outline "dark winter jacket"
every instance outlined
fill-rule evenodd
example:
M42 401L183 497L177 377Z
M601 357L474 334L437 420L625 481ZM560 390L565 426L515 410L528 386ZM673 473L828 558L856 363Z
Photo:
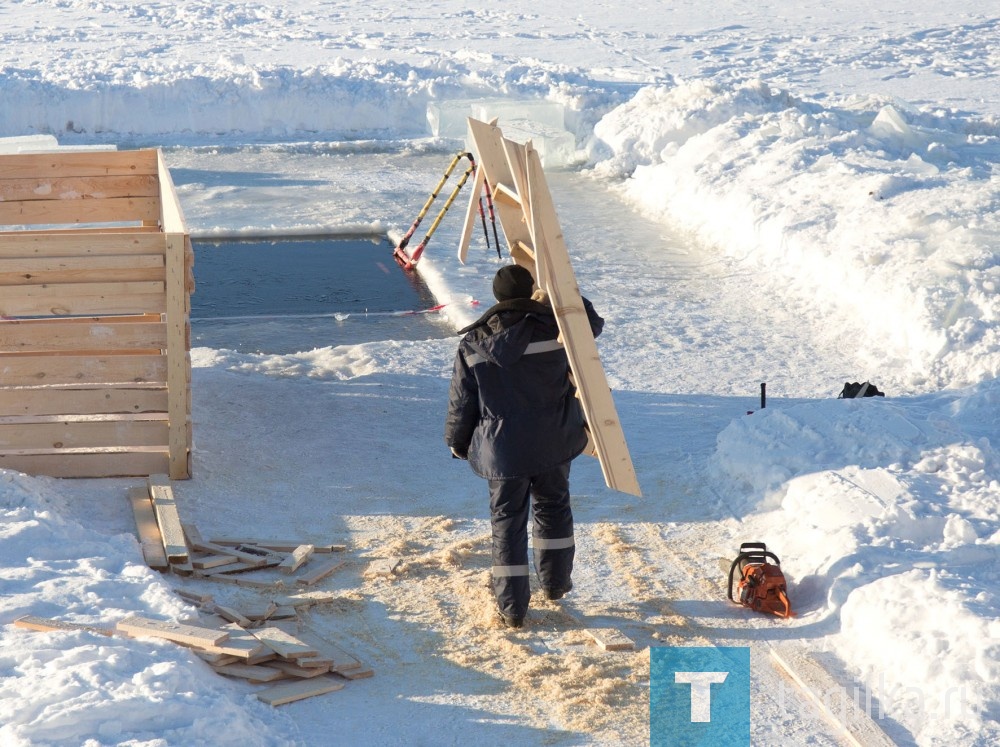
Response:
M503 301L490 308L479 320L459 332L464 335L455 358L445 430L446 444L467 458L475 473L490 480L534 476L575 458L587 444L583 412L569 378L569 362L564 348L557 340L559 332L552 307L534 300L520 298ZM585 298L584 303L594 336L600 335L604 321Z

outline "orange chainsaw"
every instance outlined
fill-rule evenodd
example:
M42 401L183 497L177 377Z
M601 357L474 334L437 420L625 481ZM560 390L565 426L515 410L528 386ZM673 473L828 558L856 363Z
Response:
M780 567L780 561L774 553L767 550L765 543L757 542L749 542L740 544L739 554L732 563L729 570L728 599L757 611L771 613L786 618L793 615L787 595L786 582Z

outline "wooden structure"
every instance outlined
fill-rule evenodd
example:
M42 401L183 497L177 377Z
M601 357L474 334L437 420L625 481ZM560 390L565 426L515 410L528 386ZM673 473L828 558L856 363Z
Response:
M470 118L468 122L470 138L478 155L478 165L459 250L459 259L464 263L484 184L488 184L512 259L532 272L537 287L546 292L553 307L587 422L590 436L590 453L599 459L607 485L613 489L639 496L641 492L576 281L558 219L537 152L530 143L520 144L504 137L496 122L486 123Z
M161 152L157 150L84 152L56 150L37 154L0 155L0 468L60 477L94 477L164 473L173 478L189 478L191 446L190 393L190 294L193 290L193 252L178 200Z

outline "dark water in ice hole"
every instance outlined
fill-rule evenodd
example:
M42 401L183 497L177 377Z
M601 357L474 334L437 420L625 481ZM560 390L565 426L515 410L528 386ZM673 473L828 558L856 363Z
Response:
M191 299L192 345L252 352L283 354L330 346L393 339L423 339L445 337L455 332L435 314L402 314L432 307L437 303L417 273L404 272L392 259L392 246L384 240L368 238L268 238L270 239L194 240L196 289Z

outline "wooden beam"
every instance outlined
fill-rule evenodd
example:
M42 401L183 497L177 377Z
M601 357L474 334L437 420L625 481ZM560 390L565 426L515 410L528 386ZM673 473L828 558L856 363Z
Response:
M147 487L143 486L129 487L128 498L132 508L142 552L146 563L149 567L159 570L163 570L169 567L161 536Z
M149 490L168 561L172 562L186 563L189 559L189 551L181 524L178 510L167 475L157 474L148 478Z
M289 556L278 565L279 571L286 574L291 574L309 560L315 549L312 545L304 544L296 547Z
M78 421L65 419L60 416L44 416L58 418L55 422L17 422L32 418L3 418L6 422L0 423L0 452L72 449L96 450L111 447L133 448L137 446L166 448L168 432L166 423L161 420L133 420L131 415L107 416L114 419L94 421ZM156 418L158 414L138 416Z
M185 239L183 234L169 234L167 240L166 322L167 326L167 375L169 426L170 476L174 479L184 479L190 476L190 362L188 329L189 303L185 280Z

